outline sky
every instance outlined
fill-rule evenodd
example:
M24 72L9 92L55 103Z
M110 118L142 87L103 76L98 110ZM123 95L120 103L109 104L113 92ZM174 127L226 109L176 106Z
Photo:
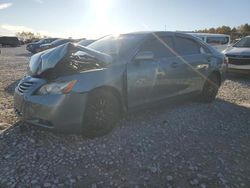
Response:
M55 37L90 38L94 39L105 35L147 30L158 30L179 31L189 31L225 25L232 27L247 23L250 23L250 0L187 0L0 0L0 35L13 35L17 32L24 31L38 32L41 34Z

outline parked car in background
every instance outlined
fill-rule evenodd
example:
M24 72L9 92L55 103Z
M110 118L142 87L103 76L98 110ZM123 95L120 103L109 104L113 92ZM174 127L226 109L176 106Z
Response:
M228 62L229 70L230 71L250 72L250 36L248 36L243 38L232 46L227 49L224 51L223 52L226 56L228 58Z
M231 45L233 45L240 41L241 39L242 38L237 38L231 41Z
M63 44L70 42L78 42L78 40L72 39L58 39L50 43L41 45L40 46L37 50L39 52L52 48L56 47Z
M27 44L26 49L27 50L31 52L32 53L36 53L40 50L37 49L39 49L41 45L45 44L50 43L58 39L59 38L44 38L46 39L41 39L40 41Z
M83 46L87 46L92 43L96 41L97 40L89 40L83 39L85 40L81 40L81 41L77 43Z
M20 45L24 45L25 43L25 42L22 38L18 38Z
M7 36L1 36L0 39L0 45L3 46L7 46L16 47L20 46L20 42L17 37Z
M230 46L231 42L231 38L230 35L220 34L203 33L188 33L190 34L196 37L197 37L213 47L220 52L221 52Z
M171 99L189 95L196 96L204 102L212 102L215 98L219 88L224 79L227 66L224 62L224 55L218 52L200 40L189 35L173 32L138 32L113 36L108 36L94 42L87 47L76 44L68 43L32 56L30 62L28 75L23 78L15 89L14 102L15 100L15 110L25 121L35 125L61 131L78 132L82 132L89 136L101 135L106 133L112 129L123 112L167 99Z

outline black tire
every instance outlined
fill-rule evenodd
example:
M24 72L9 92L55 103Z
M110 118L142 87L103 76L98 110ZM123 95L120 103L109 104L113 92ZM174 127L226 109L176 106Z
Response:
M203 88L201 95L201 101L206 103L210 103L214 101L218 92L220 84L220 80L218 76L215 74L213 74L209 76L204 85Z
M105 135L113 129L119 119L121 114L119 101L117 97L115 95L108 91L104 90L97 90L91 93L90 93L86 108L85 114L84 115L83 130L83 134L88 137L93 137Z

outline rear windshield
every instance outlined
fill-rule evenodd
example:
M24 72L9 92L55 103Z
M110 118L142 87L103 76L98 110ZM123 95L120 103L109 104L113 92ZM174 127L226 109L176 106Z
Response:
M207 43L211 45L224 45L229 43L229 37L224 37L214 36L212 37L208 36L207 39Z
M247 37L242 39L233 46L235 47L242 47L249 48L250 46L250 37Z

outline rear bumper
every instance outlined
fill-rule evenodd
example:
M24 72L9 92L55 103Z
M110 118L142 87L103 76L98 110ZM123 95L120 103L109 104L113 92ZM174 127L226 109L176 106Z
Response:
M64 95L49 95L45 96L29 95L21 95L16 89L14 97L14 107L17 114L26 122L39 126L51 129L62 132L77 132L82 131L83 116L85 109L87 98L87 93L83 94L75 93Z

